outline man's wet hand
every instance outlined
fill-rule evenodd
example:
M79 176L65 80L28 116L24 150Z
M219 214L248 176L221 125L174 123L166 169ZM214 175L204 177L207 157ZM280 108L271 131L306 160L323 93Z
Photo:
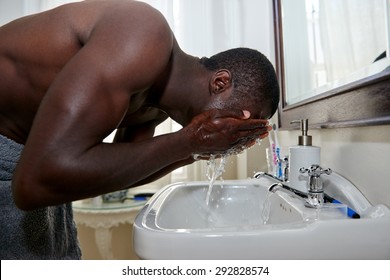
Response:
M240 149L251 146L256 143L256 139L261 139L267 136L268 132L271 128L268 124L268 120L256 119L251 119L249 111L242 111L238 110L234 111L221 110L213 109L214 110L207 111L194 117L190 124L184 128L185 132L189 134L190 143L194 153L202 154L203 153L223 153L236 147L240 147Z

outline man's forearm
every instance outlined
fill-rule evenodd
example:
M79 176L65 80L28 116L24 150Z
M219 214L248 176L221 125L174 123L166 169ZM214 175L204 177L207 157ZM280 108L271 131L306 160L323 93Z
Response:
M190 148L182 132L176 132L152 138L147 140L134 143L116 143L110 144L102 143L90 148L78 157L63 152L46 159L36 160L34 166L29 165L26 161L20 163L15 174L13 185L16 201L22 209L31 209L73 201L125 188L129 186L141 185L165 174L186 163L191 156Z

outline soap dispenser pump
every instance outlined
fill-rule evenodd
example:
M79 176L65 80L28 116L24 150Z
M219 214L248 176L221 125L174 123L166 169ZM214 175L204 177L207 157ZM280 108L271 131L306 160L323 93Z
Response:
M312 136L308 135L308 119L303 119L294 121L290 123L300 123L301 135L298 136L298 145L296 146L289 147L289 185L294 188L304 192L308 192L308 186L307 177L302 175L299 170L300 168L310 166L314 164L320 165L320 147L312 146Z

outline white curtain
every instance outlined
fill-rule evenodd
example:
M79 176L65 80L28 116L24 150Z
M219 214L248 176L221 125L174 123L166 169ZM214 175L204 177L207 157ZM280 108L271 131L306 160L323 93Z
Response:
M327 77L327 81L335 81L342 79L355 72L373 63L376 57L385 51L387 47L386 28L387 24L385 15L386 13L385 0L339 0L335 1L323 0L319 0L319 14L322 46L324 55Z
M306 14L305 1L296 1L284 0L282 5L283 9L283 41L285 53L284 52L285 76L285 82L288 90L287 103L293 103L298 100L302 100L312 89L314 85L312 71L313 70L312 63L309 56L309 45L304 42L309 42L307 21Z
M24 12L26 15L35 13L50 9L51 9L60 5L73 2L79 2L76 0L24 0Z
M255 0L190 0L138 0L147 3L159 10L165 16L179 43L184 50L189 53L196 56L209 56L224 50L235 47L242 46L244 42L243 38L244 32L242 32L243 24L245 22L243 5L254 4ZM24 0L25 15L50 9L60 5L72 2L79 2L76 0Z

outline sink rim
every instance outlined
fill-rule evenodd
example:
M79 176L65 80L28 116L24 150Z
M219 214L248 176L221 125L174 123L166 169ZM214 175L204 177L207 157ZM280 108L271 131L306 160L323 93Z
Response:
M141 228L143 227L150 230L171 233L196 234L204 236L236 235L240 234L245 235L257 234L261 231L274 231L300 229L307 227L311 224L320 222L325 223L330 222L325 220L302 220L278 224L262 224L246 226L232 226L201 228L166 228L158 225L157 220L161 206L169 195L178 188L195 187L209 187L209 181L192 181L190 182L179 182L170 184L164 187L153 196L142 209L138 215L136 221L137 225ZM217 180L213 186L237 186L255 185L260 188L266 188L277 181L270 178L263 177L259 178L251 178L236 180ZM357 207L361 211L365 211L372 206L364 196L359 192L351 192L351 186L347 186L346 190L341 190L341 194L358 202L358 204L351 207ZM341 176L333 171L333 178L339 181Z
M153 196L136 217L133 234L134 250L141 259L281 259L307 259L309 255L311 259L386 259L390 258L390 243L387 238L390 227L390 211L386 206L378 205L375 210L384 210L384 215L376 217L374 215L364 216L360 219L326 220L302 221L283 224L269 224L253 227L247 227L240 230L236 228L229 228L177 229L166 229L153 226L153 219L143 223L147 217L154 218L150 210L162 203L167 195L175 188L187 186L208 185L209 181L195 181L187 183L175 183L166 186ZM227 180L217 182L224 184L253 184L257 182L260 185L268 186L275 182L263 177L261 179ZM363 209L371 205L362 194L357 194L359 202L357 206ZM302 251L297 244L309 244L308 247L319 246L318 250L310 251L305 247ZM291 248L284 252L274 248L275 244L279 247L286 246ZM318 234L322 235L320 244L312 236ZM370 238L361 244L361 239L375 234L376 238ZM338 244L335 248L330 249L330 244ZM350 234L351 228L356 233ZM359 244L355 249L352 244ZM291 239L297 240L292 244ZM193 243L198 245L193 247ZM372 232L373 227L376 231Z
M157 222L158 217L161 206L171 193L175 191L179 188L191 188L204 187L208 188L209 184L209 181L193 181L191 182L181 182L170 184L163 188L154 196L148 202L141 211L138 216L143 217L142 221L138 221L146 228L151 230L175 233L187 233L205 235L210 235L227 234L230 232L239 232L243 233L249 230L253 231L256 230L263 230L274 225L265 224L248 226L243 227L237 226L229 226L205 228L167 228L159 226ZM214 187L221 186L231 187L238 186L256 185L256 187L265 188L265 187L255 183L254 179L245 179L243 180L218 180L214 183Z

